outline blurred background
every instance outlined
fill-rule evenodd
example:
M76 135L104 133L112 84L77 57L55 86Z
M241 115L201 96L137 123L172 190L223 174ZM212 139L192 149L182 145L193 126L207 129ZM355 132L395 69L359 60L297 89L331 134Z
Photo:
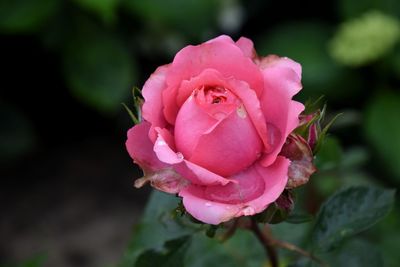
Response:
M132 106L131 89L135 86L140 87L157 66L171 62L174 54L186 45L199 43L224 33L236 39L245 35L253 40L259 55L276 54L290 57L303 64L303 91L297 98L303 101L323 95L328 107L328 118L338 113L343 113L331 129L331 134L317 159L319 173L313 177L308 193L313 197L307 208L312 212L317 209L320 202L340 187L355 184L375 184L393 188L400 188L400 0L335 0L326 1L196 0L0 0L0 60L1 64L0 123L0 266L11 266L42 255L46 257L44 266L112 266L118 262L130 238L133 224L138 221L150 190L135 190L131 184L141 173L132 163L124 148L126 131L133 125L121 103ZM365 234L367 239L377 244L387 266L396 266L400 261L400 214L398 204L386 219Z

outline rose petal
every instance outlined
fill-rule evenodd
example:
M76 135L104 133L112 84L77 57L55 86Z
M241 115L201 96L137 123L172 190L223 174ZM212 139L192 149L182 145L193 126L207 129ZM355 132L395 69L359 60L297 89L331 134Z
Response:
M231 86L227 83L227 79L222 76L217 70L211 69L205 69L202 73L197 76L190 79L191 80L186 80L182 81L181 85L177 94L176 101L178 106L182 106L185 102L194 92L197 89L208 86L211 87L218 87L227 88Z
M183 199L183 204L187 212L191 214L195 218L205 223L210 224L216 225L222 222L228 221L233 218L239 213L241 208L240 205L236 205L214 202L207 199L203 197L204 191L202 187L191 185L187 187L182 189L179 194Z
M251 59L243 55L243 53L229 37L225 36L214 39L206 43L201 44L197 46L188 46L179 51L175 57L173 62L168 70L166 82L168 87L163 93L164 113L165 117L170 124L174 124L179 107L176 101L177 90L183 80L188 80L200 74L204 69L216 69L225 77L233 77L239 80L246 81L253 90L260 96L264 86L262 76L258 67Z
M173 138L171 134L165 129L155 128L157 129L155 129L158 134L156 141L154 145L153 149L159 160L165 163L170 164L175 164L183 162L184 157L181 152L176 152L173 150L174 148L171 142L173 142Z
M253 59L257 57L257 54L254 48L254 46L253 42L249 39L245 37L240 37L236 44L242 51L245 56L250 58Z
M152 127L150 132L150 136L153 142L154 142L156 138L156 134L154 131L154 127L158 127L165 128L167 123L164 117L163 110L162 96L162 92L166 86L165 81L166 75L169 65L165 65L157 68L155 72L151 75L144 85L141 92L145 100L142 109L142 116L146 121L150 122Z
M263 147L259 136L244 108L239 107L236 112L231 113L209 132L198 137L198 142L193 151L192 155L188 160L224 177L230 176L250 166L260 155Z
M240 175L242 180L249 179L254 179L254 176L258 176L262 178L264 182L264 190L259 196L249 201L236 204L222 203L209 198L204 191L206 187L191 185L181 190L179 194L183 199L183 203L187 211L194 217L199 220L209 224L218 224L229 220L235 217L255 215L254 214L262 212L268 205L276 200L284 190L287 180L287 173L289 164L289 160L279 156L274 163L268 167L264 167L258 164L256 164L249 168L237 176L236 179ZM227 186L231 186L229 183Z
M202 167L187 160L184 160L181 164L174 165L174 169L182 176L191 181L191 183L205 186L212 185L217 185L221 184L224 185L232 182L232 181L210 171Z
M266 118L267 124L271 129L268 128L268 133L271 138L275 138L275 143L269 153L264 156L262 163L265 166L272 164L282 147L287 137L299 124L299 114L304 110L304 106L301 103L291 100L292 98L302 87L299 74L302 71L297 68L298 64L293 61L284 58L282 59L275 59L273 62L266 66L263 72L266 89L263 94L260 101L263 112Z
M270 143L268 139L267 130L266 120L261 108L260 102L257 96L254 91L250 89L248 85L244 82L235 80L230 78L229 82L232 92L236 94L240 98L243 103L246 110L255 128L258 133L259 137L264 145L264 150L269 152L270 148Z
M195 101L194 97L190 97L181 108L177 117L175 128L175 140L177 151L179 151L187 158L191 157L194 149L197 145L199 136L210 131L215 128L219 121L211 116L199 107ZM190 128L188 127L190 124Z
M150 123L144 121L130 129L127 134L126 148L129 154L134 161L146 172L152 171L156 171L166 167L166 164L162 163L157 157L153 150L153 144L149 139L148 135L150 128Z
M136 180L134 184L136 188L142 187L145 183L150 182L151 186L159 190L167 193L174 194L179 193L182 188L186 187L189 183L189 181L185 179L171 168L166 168L159 171L150 173L141 178Z
M293 60L289 58L285 57L280 57L276 55L270 55L266 57L262 57L258 59L258 65L259 65L261 69L270 68L274 67L275 68L283 68L292 69L297 75L299 80L301 79L302 73L302 69L300 64ZM294 92L293 93L294 96L298 91Z

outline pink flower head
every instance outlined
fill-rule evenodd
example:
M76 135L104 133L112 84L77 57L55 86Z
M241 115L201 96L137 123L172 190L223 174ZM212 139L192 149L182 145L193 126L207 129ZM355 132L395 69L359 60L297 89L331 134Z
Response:
M187 46L177 53L172 63L158 68L146 82L142 90L145 101L142 107L143 121L129 130L126 146L131 158L144 169L145 176L134 183L138 187L149 181L152 186L164 192L176 194L183 198L184 207L194 218L209 224L218 224L240 216L249 216L264 211L269 204L275 201L284 190L288 180L289 159L279 154L288 136L299 124L299 114L305 109L302 104L292 100L293 96L301 90L301 66L296 62L288 58L275 56L258 57L254 49L252 41L243 37L236 42L227 36L221 36L196 46Z

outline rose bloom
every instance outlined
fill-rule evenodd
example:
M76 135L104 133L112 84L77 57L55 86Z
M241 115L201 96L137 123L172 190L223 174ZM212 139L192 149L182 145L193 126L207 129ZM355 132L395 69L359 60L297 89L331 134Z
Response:
M200 221L210 224L218 224L236 217L253 215L266 209L268 205L276 200L284 190L288 180L289 159L279 155L287 137L299 125L299 114L305 109L302 104L292 100L293 96L301 90L301 66L289 58L272 55L265 57L258 57L254 49L252 41L243 37L236 42L227 36L221 36L199 45L185 47L177 53L172 63L157 68L144 85L142 91L144 102L142 109L142 122L129 130L126 147L131 157L144 171L144 177L135 181L135 186L139 187L148 182L158 190L177 195L183 199L183 204L187 212Z

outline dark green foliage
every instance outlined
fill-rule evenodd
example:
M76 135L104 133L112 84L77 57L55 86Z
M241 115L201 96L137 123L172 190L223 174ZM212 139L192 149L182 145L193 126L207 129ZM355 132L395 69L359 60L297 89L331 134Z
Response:
M400 182L400 158L399 154L400 148L400 120L399 116L400 112L400 94L392 92L384 92L377 95L371 102L367 109L366 114L365 134L378 154L382 164L388 168L385 172L392 174L391 178L399 184Z
M144 252L139 256L134 266L137 267L151 267L155 266L166 267L184 267L184 257L187 250L190 244L190 240L191 240L190 236L184 236L176 239L170 240L165 243L164 247L164 251L161 252L151 249Z
M120 104L128 95L133 84L134 66L129 50L117 36L96 31L95 28L88 26L87 30L68 44L64 53L64 70L67 81L74 95L91 106L101 111L108 112L113 112L120 108Z
M319 249L326 251L338 246L342 240L361 232L370 227L383 218L389 212L394 201L395 191L371 187L358 186L349 188L336 193L327 200L322 206L318 214L313 235L314 244Z

